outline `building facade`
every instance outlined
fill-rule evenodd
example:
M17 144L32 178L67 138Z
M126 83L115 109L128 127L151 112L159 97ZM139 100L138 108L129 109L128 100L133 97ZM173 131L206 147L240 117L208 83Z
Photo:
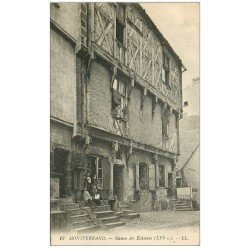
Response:
M182 74L185 69L181 61L141 6L135 3L52 3L50 24L51 30L51 130L51 198L62 198L80 195L86 181L86 173L89 172L102 196L107 199L114 197L121 201L133 201L135 208L141 211L149 211L156 207L160 207L167 198L174 195L175 181L175 166L180 154L179 145L179 121L182 116Z

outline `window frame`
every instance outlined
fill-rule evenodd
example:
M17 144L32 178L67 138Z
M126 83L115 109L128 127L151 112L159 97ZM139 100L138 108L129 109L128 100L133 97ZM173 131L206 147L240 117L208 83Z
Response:
M163 53L163 61L162 74L164 74L164 77L162 77L163 82L166 87L170 89L171 88L170 77L170 59L168 55L165 54L167 53Z
M159 186L160 188L165 187L165 166L163 165L158 165L158 180ZM161 175L162 177L160 181L160 173L161 171Z
M118 76L114 78L112 85L112 89L115 93L116 96L117 94L120 99L120 103L117 103L114 98L114 94L113 93L112 106L111 104L112 111L111 111L113 116L126 120L127 119L124 119L125 114L124 113L124 109L127 108L128 103L127 92L127 85L124 81L120 80L122 79ZM119 104L121 108L121 115L119 116L118 117L115 111L117 108ZM121 91L121 87L119 86L123 86L123 91Z
M115 29L116 33L115 38L117 42L123 46L125 45L125 27L126 27L125 23L118 18L116 16L116 30ZM119 39L117 35L118 35L118 32L116 32L120 30L117 29L123 29L120 32L122 33L122 41Z
M149 167L146 165L140 165L139 163L139 186L141 190L145 190L149 188ZM144 179L143 183L141 179L143 177ZM142 176L141 177L141 173L144 173L142 174L146 176Z
M103 189L103 176L104 178L103 172L103 168L101 160L101 157L100 156L92 155L87 155L87 164L89 167L90 172L92 168L92 166L89 166L89 162L88 158L94 158L95 164L95 171L96 175L97 187L99 189ZM102 178L99 178L99 171L101 171L101 174ZM100 165L101 167L101 168L99 167Z

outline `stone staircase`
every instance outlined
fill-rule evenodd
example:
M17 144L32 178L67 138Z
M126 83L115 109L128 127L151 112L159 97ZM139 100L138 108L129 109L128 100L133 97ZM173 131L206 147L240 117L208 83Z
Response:
M64 205L64 209L67 213L68 217L68 231L79 234L86 232L90 232L97 231L100 229L109 229L120 226L123 226L125 223L121 221L119 216L116 215L114 211L110 210L110 206L108 205L97 206L92 208L88 207L84 207L76 203L70 203Z
M79 234L79 233L95 231L99 228L98 224L95 222L91 215L91 213L90 208L86 207L80 207L78 203L70 203L66 205L65 206L65 211L67 212L68 218L68 230L71 232Z
M106 229L110 229L116 227L123 226L125 223L119 219L121 218L115 214L115 211L110 210L110 206L108 205L103 205L101 206L93 207L92 209L92 213L94 217L95 215L96 220L101 228Z
M118 212L117 210L116 215L120 216L121 218L130 219L139 218L140 216L140 214L138 213L136 213L132 210L130 205L129 202L119 201L118 204Z
M172 208L172 210L177 211L193 211L192 202L191 200L179 199L171 199L170 202L170 208Z

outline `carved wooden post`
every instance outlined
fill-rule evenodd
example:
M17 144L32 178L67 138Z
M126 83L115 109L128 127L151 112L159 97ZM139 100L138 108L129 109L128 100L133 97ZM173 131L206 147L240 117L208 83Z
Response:
M155 179L156 187L159 187L159 171L158 158L158 154L155 154L153 157L154 162L155 166Z
M131 81L130 85L128 87L128 95L127 93L128 103L130 100L130 98L132 90L134 86L134 78L132 78Z
M147 89L145 88L144 87L142 92L141 90L141 102L140 109L141 115L142 115L144 104L145 99L147 95Z
M89 115L90 98L89 97L89 85L91 73L91 66L94 60L94 52L90 52L92 53L88 54L87 58L87 62L85 78L86 82L86 123L88 123Z
M152 102L152 117L153 117L155 113L155 109L158 103L158 98L156 95Z

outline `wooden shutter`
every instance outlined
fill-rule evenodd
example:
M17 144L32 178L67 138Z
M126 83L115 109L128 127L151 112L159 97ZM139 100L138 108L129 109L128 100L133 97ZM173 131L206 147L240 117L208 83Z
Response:
M109 157L105 157L103 158L102 159L103 175L103 189L106 190L110 190L110 186L111 172L111 166L110 162Z
M139 163L136 163L135 170L135 174L136 172L135 177L135 185L136 183L135 187L137 190L140 189L139 184Z
M157 164L155 164L155 169L156 167L155 171L156 169L155 177L156 187L159 187L159 165Z
M149 172L148 170L149 176L149 190L155 190L155 185L156 187L155 182L155 164L150 164L149 167Z

